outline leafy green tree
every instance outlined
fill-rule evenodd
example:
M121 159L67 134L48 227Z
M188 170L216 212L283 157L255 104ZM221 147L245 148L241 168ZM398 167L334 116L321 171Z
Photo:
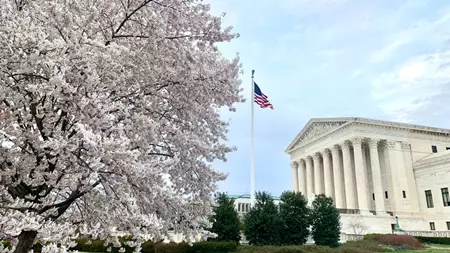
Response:
M280 217L278 213L278 209L269 193L265 192L257 192L255 198L256 196L256 201L255 205L245 217L244 220L245 227L244 228L244 233L250 245L281 245L281 234L283 229L283 225Z
M211 232L218 234L218 237L210 239L216 241L228 241L239 242L240 238L240 222L238 214L234 207L234 199L228 198L225 193L219 193L216 197L216 205L214 208L214 214L211 219L213 223L212 227Z
M307 206L308 201L301 193L297 193L292 191L287 191L282 193L281 197L280 210L280 217L283 223L284 227L283 233L281 239L281 243L285 245L300 245L306 243L309 232L310 221L309 218L310 210Z
M333 206L333 199L322 194L321 195L317 195L315 199L312 204L312 213L311 217L312 227L312 236L317 246L318 245L324 245L328 246L335 247L339 246L340 231L341 227L340 222L340 215L338 210Z

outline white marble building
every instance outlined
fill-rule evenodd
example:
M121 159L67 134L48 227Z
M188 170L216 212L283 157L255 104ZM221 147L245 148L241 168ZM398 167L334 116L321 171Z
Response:
M398 216L401 229L411 231L450 231L450 201L449 196L450 178L450 148L450 130L407 124L360 118L326 118L322 119L311 119L285 151L290 155L293 179L293 190L302 192L310 199L316 194L323 193L332 197L341 214L344 233L390 233L395 226L395 216ZM356 226L359 231L355 231Z

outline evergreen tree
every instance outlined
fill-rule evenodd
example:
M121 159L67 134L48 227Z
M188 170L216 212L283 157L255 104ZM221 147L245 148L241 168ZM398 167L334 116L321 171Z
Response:
M216 241L232 241L238 243L240 240L240 222L238 214L234 207L234 199L228 198L225 193L219 193L216 197L216 205L214 208L214 213L215 213L212 217L213 226L212 227L211 232L218 234L218 237L210 239Z
M316 197L312 204L312 214L311 218L312 226L312 235L316 245L324 245L328 246L335 247L339 246L340 231L341 227L340 222L340 215L338 210L333 206L333 199L322 194Z
M292 191L286 191L281 195L280 212L280 216L284 226L283 235L281 239L282 244L287 245L300 245L306 243L309 233L308 229L310 225L309 218L310 210L307 206L307 200L301 193L297 193Z
M278 209L269 193L265 192L256 192L256 201L255 205L245 217L244 222L245 226L244 231L246 238L251 245L281 245L281 233L283 229L283 225L278 213Z

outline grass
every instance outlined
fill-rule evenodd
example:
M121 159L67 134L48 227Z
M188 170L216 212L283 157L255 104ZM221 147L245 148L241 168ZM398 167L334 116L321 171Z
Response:
M348 242L344 244L337 248L331 248L323 246L308 245L298 246L242 246L238 247L237 253L365 253L382 252L385 250L379 246L379 243L371 240L365 240L367 241Z
M402 253L445 253L449 252L450 253L450 245L445 245L431 244L427 244L425 249L416 250L412 250L402 251Z
M363 241L348 242L335 249L327 248L329 247L313 246L242 246L238 247L238 251L235 253L361 253L384 252L414 253L450 253L450 245L446 245L428 244L425 248L414 250L403 250L395 251L388 250L391 246L380 247L380 244L375 241L369 240L365 240Z

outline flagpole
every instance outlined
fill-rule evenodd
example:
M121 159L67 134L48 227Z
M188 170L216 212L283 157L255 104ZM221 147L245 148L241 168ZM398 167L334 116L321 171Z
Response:
M255 202L255 170L254 165L255 167L254 160L254 74L255 70L252 70L251 81L251 91L252 89L251 98L251 140L250 169L250 193L251 207L253 207Z

